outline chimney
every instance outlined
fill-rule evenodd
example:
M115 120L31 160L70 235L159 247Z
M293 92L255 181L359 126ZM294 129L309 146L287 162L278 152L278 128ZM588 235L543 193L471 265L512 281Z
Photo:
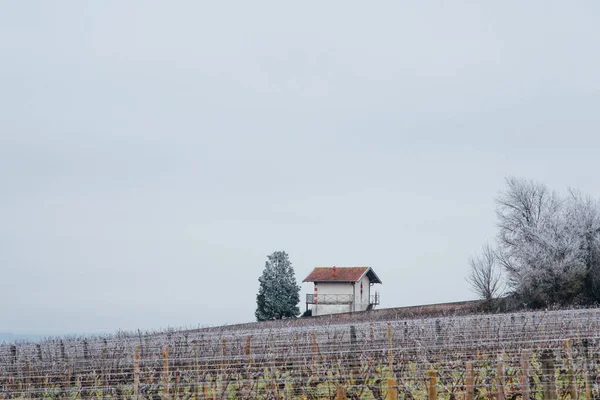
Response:
M334 277L336 273L337 271L337 270L336 266L333 266L333 273Z

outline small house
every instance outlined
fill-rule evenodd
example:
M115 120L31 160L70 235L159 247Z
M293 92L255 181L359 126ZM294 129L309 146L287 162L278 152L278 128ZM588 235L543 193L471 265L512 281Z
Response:
M379 293L372 291L371 286L382 283L371 267L316 267L302 282L314 282L314 292L307 294L306 303L306 309L312 308L312 316L340 313L363 311L369 310L379 303Z

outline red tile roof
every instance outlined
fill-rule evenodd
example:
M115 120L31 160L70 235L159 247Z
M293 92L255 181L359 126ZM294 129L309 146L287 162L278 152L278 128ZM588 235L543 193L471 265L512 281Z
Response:
M370 281L374 283L382 283L370 267L316 267L303 282L357 282L365 273L368 274Z

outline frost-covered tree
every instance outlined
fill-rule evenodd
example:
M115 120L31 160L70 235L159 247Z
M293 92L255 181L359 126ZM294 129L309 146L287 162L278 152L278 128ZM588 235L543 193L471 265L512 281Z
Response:
M509 282L517 294L534 307L551 304L568 304L573 302L581 290L583 267L579 246L579 238L575 228L577 224L569 218L569 204L545 186L534 182L509 178L507 182L508 189L497 198L497 214L499 222L499 252L509 278Z
M288 255L285 251L278 251L268 256L263 272L259 280L260 284L257 296L257 308L255 314L258 321L288 318L292 318L298 316L300 311L297 305L300 301L299 293L301 287L297 284L294 271Z
M569 302L577 292L580 269L576 254L576 244L569 226L564 219L565 202L545 186L534 182L510 178L507 182L507 190L497 198L497 212L499 227L499 254L508 275L509 283L516 292L532 305L537 306L548 304Z
M600 304L600 203L592 198L584 196L579 193L572 190L570 192L568 212L566 219L571 222L573 234L577 239L577 250L583 270L582 290L580 297L583 303L592 304Z
M513 294L523 302L535 307L557 304L590 304L600 301L600 207L598 202L572 191L566 196L560 196L543 185L532 181L513 178L508 178L506 188L496 199L496 209L499 230L495 254L506 273L507 283Z

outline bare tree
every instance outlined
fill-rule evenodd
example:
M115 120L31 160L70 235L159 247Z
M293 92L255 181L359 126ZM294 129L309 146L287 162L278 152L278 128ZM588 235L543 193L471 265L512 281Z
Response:
M503 287L501 270L498 264L496 255L492 247L487 244L482 247L482 253L477 257L471 257L469 261L470 269L469 274L466 279L474 293L476 293L481 299L485 300L488 308L490 308L494 299L500 296L503 292Z

